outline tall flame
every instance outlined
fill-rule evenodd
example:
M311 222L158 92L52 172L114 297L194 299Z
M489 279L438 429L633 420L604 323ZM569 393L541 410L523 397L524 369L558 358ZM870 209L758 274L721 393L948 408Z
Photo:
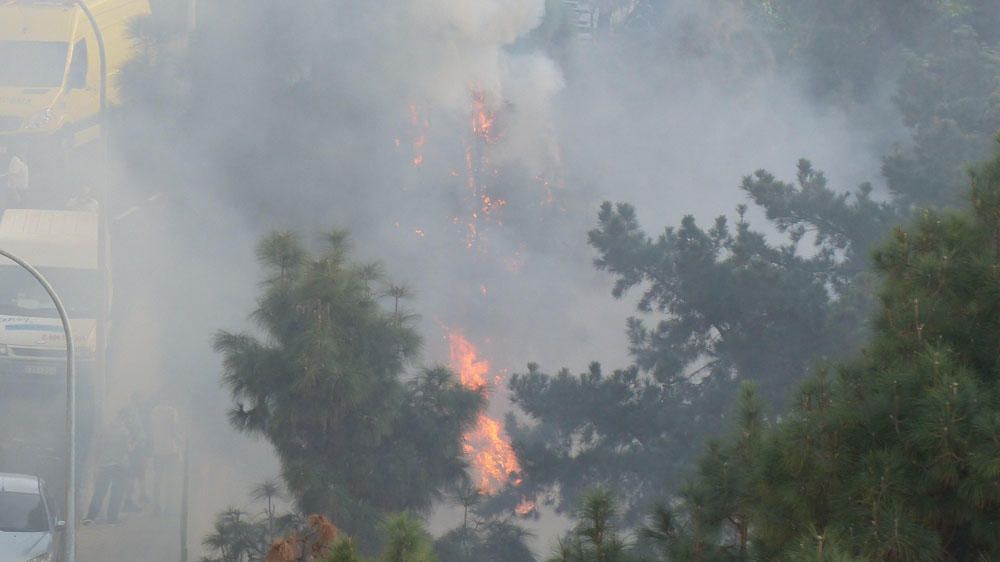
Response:
M425 118L421 117L419 109L416 105L412 104L408 107L410 115L409 119L411 126L415 129L416 139L412 142L413 156L411 162L414 167L420 167L424 162L424 150L427 140L427 130L430 125L429 121Z
M513 449L499 422L484 413L480 413L475 427L464 436L464 450L479 479L479 488L483 493L491 494L495 493L506 484L512 474L520 472L520 466ZM453 368L458 371L462 385L473 390L486 388L490 366L488 361L479 358L477 348L458 331L450 331L448 335L450 351L450 361Z
M494 142L496 139L494 132L494 127L496 116L494 112L487 107L485 96L484 92L475 92L473 96L472 130L474 135L489 143Z
M471 123L472 136L466 143L465 155L466 185L473 207L467 219L466 246L471 249L481 241L480 220L495 223L502 226L502 221L499 215L500 211L508 202L504 199L490 195L490 187L495 181L500 172L492 163L489 156L489 146L497 142L500 138L496 130L496 113L488 107L485 93L481 91L473 91L472 96Z

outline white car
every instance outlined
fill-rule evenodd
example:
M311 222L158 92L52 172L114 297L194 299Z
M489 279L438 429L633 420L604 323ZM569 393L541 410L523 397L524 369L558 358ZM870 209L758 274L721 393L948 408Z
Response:
M44 485L39 478L32 476L0 473L0 562L57 562L57 535L65 526L64 522L55 520L46 497Z

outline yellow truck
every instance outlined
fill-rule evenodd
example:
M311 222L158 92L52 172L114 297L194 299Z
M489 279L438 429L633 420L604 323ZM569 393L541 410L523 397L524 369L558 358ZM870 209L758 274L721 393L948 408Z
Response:
M90 22L81 8L72 0L0 0L0 146L12 144L33 145L55 138L66 147L79 146L99 136L101 74L98 43ZM104 38L108 76L108 102L115 103L118 99L116 77L125 63L135 55L137 47L130 33L131 22L137 17L150 14L150 0L83 0L91 11Z

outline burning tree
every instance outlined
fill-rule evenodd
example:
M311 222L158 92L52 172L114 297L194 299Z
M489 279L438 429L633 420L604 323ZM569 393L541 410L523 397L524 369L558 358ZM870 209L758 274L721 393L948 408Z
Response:
M359 554L357 546L351 537L346 536L327 518L317 513L307 516L297 513L276 514L274 500L281 493L280 486L270 480L252 490L252 498L264 503L264 512L253 514L231 508L217 515L213 531L202 542L209 554L201 558L199 562L364 562L371 560ZM409 513L387 515L379 529L383 548L379 562L438 562L433 553L433 540L419 517ZM519 558L516 562L523 562L529 559Z
M503 430L501 423L484 412L479 412L475 426L463 436L463 450L469 459L479 481L478 488L481 493L493 494L506 484L512 475L520 472L520 466L510 442ZM487 376L491 367L488 362L478 357L477 349L460 332L454 331L449 334L450 359L451 367L458 372L461 383L467 390L484 391L487 387Z
M465 474L462 435L471 427L484 403L481 390L464 388L454 374L443 368L425 369L404 381L405 366L415 358L421 340L397 306L383 308L379 301L384 284L377 265L352 263L346 233L329 234L324 252L312 257L293 233L273 233L258 245L258 258L266 273L263 292L253 316L267 338L241 333L220 332L214 346L224 357L224 382L232 392L235 406L230 413L230 423L245 433L264 436L274 446L281 461L285 484L303 513L324 513L364 545L374 545L378 523L389 512L429 510L440 489Z

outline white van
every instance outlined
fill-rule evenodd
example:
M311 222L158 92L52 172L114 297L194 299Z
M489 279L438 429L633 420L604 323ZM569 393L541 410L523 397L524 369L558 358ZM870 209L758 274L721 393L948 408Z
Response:
M109 252L105 252L103 265L99 256L98 217L96 212L28 209L8 209L0 216L0 247L16 255L35 267L48 279L66 306L74 334L77 362L80 367L82 385L99 390L101 385L94 368L103 349L98 349L98 342L106 342L107 338L98 338L98 329L107 330L111 295L110 275L102 275L100 267L109 263ZM14 263L0 256L0 376L25 380L61 379L65 374L65 336L57 311L45 290L31 275Z

